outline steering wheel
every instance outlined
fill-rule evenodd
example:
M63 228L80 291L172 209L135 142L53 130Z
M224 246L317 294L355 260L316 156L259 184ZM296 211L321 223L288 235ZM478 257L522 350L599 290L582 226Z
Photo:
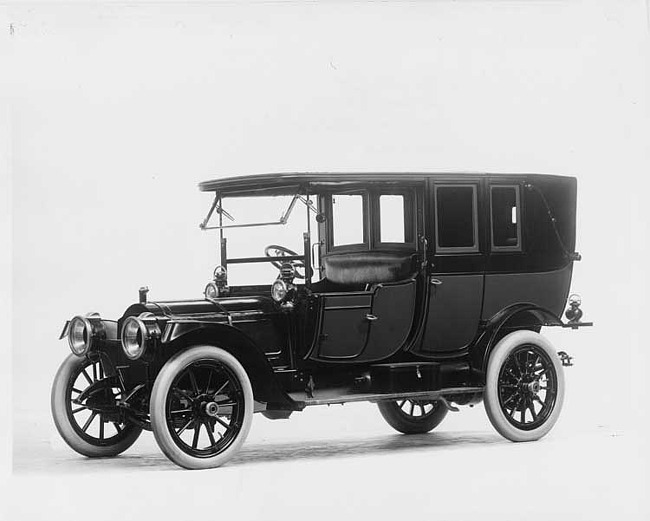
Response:
M264 252L267 257L297 256L297 253L283 246L277 245L269 245L265 247ZM299 279L304 279L306 275L298 273L297 269L300 268L304 270L306 268L303 261L286 261L294 267L295 273L295 277ZM279 271L281 268L283 263L279 261L270 261Z

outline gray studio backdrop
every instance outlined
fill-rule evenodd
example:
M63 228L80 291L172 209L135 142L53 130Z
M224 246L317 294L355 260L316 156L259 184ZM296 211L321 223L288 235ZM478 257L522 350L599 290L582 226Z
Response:
M459 170L558 173L578 176L578 248L584 259L575 265L574 288L582 294L587 317L598 324L592 331L552 333L553 340L576 357L577 366L568 372L567 423L578 432L602 424L616 432L630 432L644 419L646 343L640 332L646 306L647 203L643 201L650 161L648 12L645 2L553 2L285 2L148 5L11 5L5 11L11 23L12 78L13 256L13 398L15 451L27 449L19 443L37 429L59 450L49 414L49 391L54 372L69 349L57 338L66 318L91 310L115 318L136 299L138 286L149 285L151 299L198 297L216 262L216 237L197 229L210 201L195 188L199 181L223 175L277 171L418 171ZM258 422L260 428L273 437L273 424Z

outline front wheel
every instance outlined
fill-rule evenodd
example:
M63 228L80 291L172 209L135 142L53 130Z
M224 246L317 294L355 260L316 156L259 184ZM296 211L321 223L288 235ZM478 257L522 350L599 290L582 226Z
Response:
M447 414L448 410L440 401L434 401L407 399L402 400L377 402L378 407L381 414L388 424L396 430L405 434L417 434L426 433L432 430L440 424Z
M130 447L141 434L142 428L126 421L117 408L117 402L123 392L110 377L106 377L101 359L91 360L70 354L61 365L55 377L51 394L51 409L56 428L66 443L75 451L88 457L110 457L118 455Z
M563 404L565 386L563 369L558 356L550 342L538 333L526 330L511 333L498 342L489 359L484 397L486 411L492 424L501 435L510 440L517 442L537 440L547 434L557 421Z
M203 469L221 466L233 457L242 445L250 429L253 412L253 392L248 375L237 359L222 349L212 346L205 345L194 347L176 354L163 367L155 380L150 401L150 412L152 428L156 440L163 453L177 465L190 469Z

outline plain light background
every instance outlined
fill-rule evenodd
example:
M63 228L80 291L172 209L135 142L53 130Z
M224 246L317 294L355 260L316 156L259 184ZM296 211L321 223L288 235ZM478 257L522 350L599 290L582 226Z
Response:
M599 488L553 495L553 512L589 512L589 518L610 517L624 504L629 520L648 507L636 494L617 499L616 483L625 478L640 487L648 483L646 450L636 441L647 421L647 237L647 177L650 166L650 15L645 1L476 1L458 2L229 2L177 4L8 4L2 8L1 55L11 73L3 73L2 163L9 173L0 186L7 209L3 222L13 266L2 273L8 288L2 303L13 333L1 370L12 382L7 414L13 413L13 458L24 459L37 439L45 462L50 452L64 451L49 417L49 393L53 375L69 348L57 339L66 318L92 310L114 318L136 299L139 286L149 285L151 299L198 298L217 261L216 236L197 229L211 201L195 187L199 181L227 175L289 171L473 171L561 173L578 177L578 249L584 256L574 269L573 289L582 294L586 316L597 324L594 330L549 332L553 341L576 357L576 366L567 371L567 405L557 428L559 440L579 440L584 433L604 431L621 439L626 457L614 477L607 470L614 460L596 451L530 463L540 473L538 496L551 487L553 476L603 473ZM481 496L481 502L464 501L461 482L478 473L487 482L505 480L510 494L520 492L508 471L508 458L528 456L520 446L498 446L486 469L471 467L477 450L467 453L450 445L449 452L435 450L434 466L423 467L416 457L356 459L350 468L333 458L304 467L252 466L204 475L208 481L225 476L246 517L275 518L267 508L320 504L320 511L290 510L283 515L317 518L325 512L389 514L440 512L443 519L507 512L508 494ZM301 440L340 433L385 433L374 409L370 407L316 409L280 425L255 419L251 436L258 441L286 435L299 446ZM55 512L73 512L75 476L66 481L53 472L8 476L13 498L7 519L27 519L55 504ZM125 512L164 512L158 493L182 506L165 475L136 472L120 476ZM408 499L409 481L429 479L436 471L455 480L405 503L386 487L397 482ZM479 408L449 420L452 433L491 431ZM237 510L221 496L213 515ZM50 491L42 501L29 501L28 490ZM527 518L543 517L544 509L531 503ZM194 500L208 508L212 498L206 491ZM107 483L100 471L80 479ZM278 242L274 229L269 229L267 242ZM343 492L336 484L342 479L351 487ZM149 480L157 489L147 489L141 480ZM3 247L3 269L10 253Z

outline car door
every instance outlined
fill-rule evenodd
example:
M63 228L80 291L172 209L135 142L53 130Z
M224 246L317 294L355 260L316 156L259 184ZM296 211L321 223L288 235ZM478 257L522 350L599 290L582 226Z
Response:
M386 358L402 347L411 333L416 302L416 282L419 264L416 251L416 193L414 189L404 190L375 188L358 193L333 193L322 205L329 208L327 226L323 225L327 234L327 252L321 256L323 279L314 285L318 305L314 307L318 313L316 337L309 356L314 360L329 361L341 360L370 361Z
M435 180L429 188L429 214L427 218L430 240L428 257L428 282L424 330L418 349L422 354L432 355L456 352L468 346L476 335L481 317L485 262L482 217L484 210L482 200L483 181L479 178L464 178L460 181L456 180Z
M320 224L319 229L321 252L321 273L322 279L313 286L319 304L313 308L318 315L316 336L310 358L325 360L338 360L356 357L363 349L367 339L369 323L366 317L371 311L372 295L365 290L365 285L359 274L359 259L349 260L358 254L362 255L370 249L369 207L369 193L361 188L321 195L320 204L326 217ZM331 264L328 259L332 253L336 254Z

